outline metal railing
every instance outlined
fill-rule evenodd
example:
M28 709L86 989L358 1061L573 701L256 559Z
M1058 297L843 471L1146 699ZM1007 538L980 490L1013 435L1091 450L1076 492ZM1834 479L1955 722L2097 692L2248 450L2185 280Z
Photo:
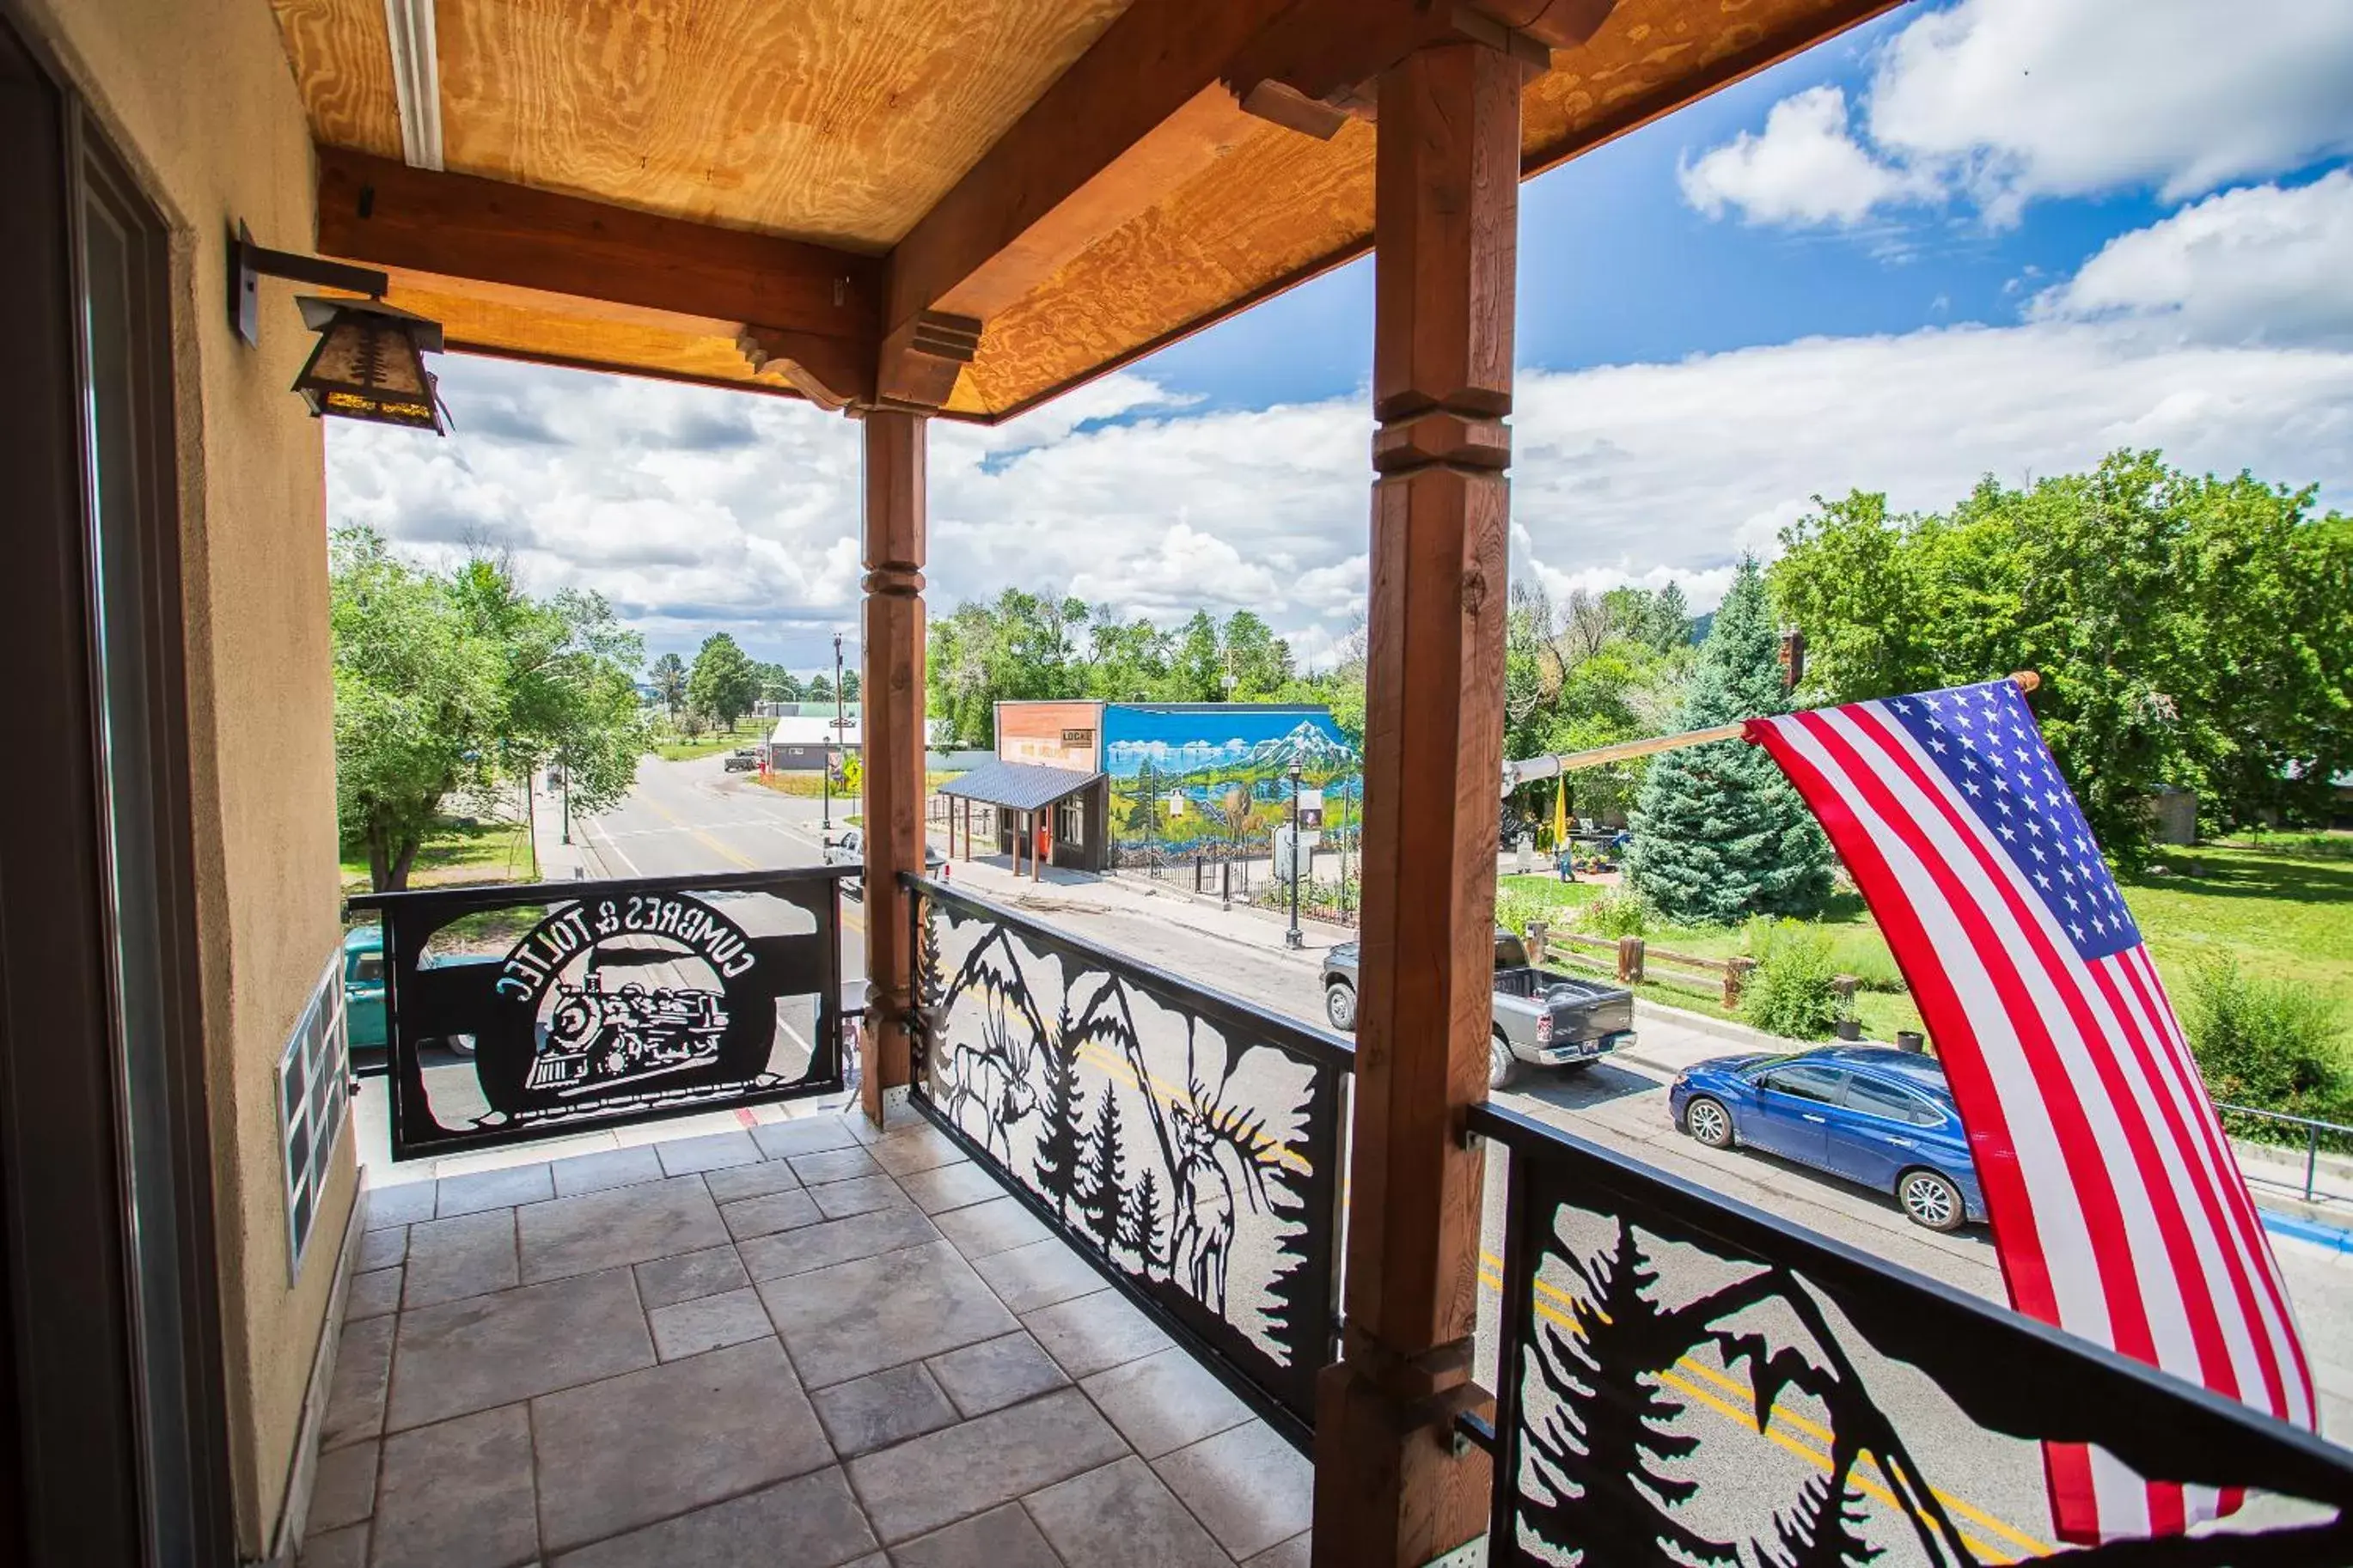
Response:
M1347 1099L1355 1050L1346 1040L1197 985L937 882L906 876L918 980L913 1101L1029 1208L1302 1449L1309 1447L1316 1375L1335 1353Z
M353 897L348 909L381 915L393 1159L399 1161L638 1121L835 1091L843 1087L839 884L855 868L820 867L729 874L408 890Z
M1494 1419L1460 1425L1494 1455L1489 1563L1965 1563L2061 1553L1939 1488L1975 1489L1966 1456L1987 1451L1974 1434L2063 1446L2063 1456L2130 1470L2112 1496L2137 1494L2139 1477L2183 1486L2269 1493L2227 1532L2114 1541L2069 1554L2071 1560L2136 1564L2343 1563L2353 1560L2353 1455L2235 1402L1514 1113L1480 1105L1469 1126L1509 1152Z
M2305 1173L2300 1194L2304 1202L2315 1202L2322 1138L2335 1139L2337 1150L2353 1149L2353 1126L2246 1106L2216 1101L2216 1109L2224 1114L2226 1131L2232 1118L2243 1118L2302 1130L2305 1146ZM2258 1173L2248 1174L2246 1179L2281 1186L2288 1184L2275 1182ZM2253 1142L2268 1144L2271 1141L2255 1137ZM2289 1143L2275 1145L2285 1149L2294 1147ZM2348 1194L2325 1194L2321 1196L2344 1196Z

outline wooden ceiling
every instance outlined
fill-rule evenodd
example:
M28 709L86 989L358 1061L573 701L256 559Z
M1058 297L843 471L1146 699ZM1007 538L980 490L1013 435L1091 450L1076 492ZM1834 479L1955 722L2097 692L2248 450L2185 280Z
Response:
M431 11L444 174L406 168L385 0L271 0L322 154L320 249L396 270L392 301L441 320L453 347L848 401L944 398L949 415L1004 418L1363 251L1372 234L1374 129L1349 94L1307 90L1352 112L1306 103L1311 132L1244 112L1235 94L1254 51L1284 83L1314 76L1320 28L1353 40L1365 11L1406 0L399 0ZM1545 11L1602 16L1585 43L1553 49L1524 97L1524 170L1537 173L1889 7L1881 0L1472 0L1480 12L1556 38ZM1534 62L1548 56L1523 34L1514 42Z

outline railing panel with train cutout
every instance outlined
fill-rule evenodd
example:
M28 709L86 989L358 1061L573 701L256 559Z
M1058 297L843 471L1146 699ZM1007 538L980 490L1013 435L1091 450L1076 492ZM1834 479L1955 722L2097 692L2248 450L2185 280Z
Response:
M828 867L683 877L422 889L353 897L349 908L381 920L392 1152L396 1162L720 1109L837 1092L844 1087L839 882L855 869Z
M1481 1105L1469 1126L1508 1155L1492 1424L1465 1415L1460 1429L1494 1455L1489 1563L1715 1564L1729 1568L1893 1568L2063 1558L2089 1564L2353 1563L2353 1453L2234 1402L1506 1110ZM2058 1444L2063 1473L2093 1480L2121 1531L2100 1545L2063 1547L2044 1509L2042 1443ZM2168 1506L2244 1496L2241 1510L2195 1533L2165 1535L2150 1526Z
M1355 1057L1350 1042L1158 971L937 882L907 877L919 979L913 1100L1047 1224L1296 1445L1309 1446L1316 1375L1335 1353L1347 1091Z

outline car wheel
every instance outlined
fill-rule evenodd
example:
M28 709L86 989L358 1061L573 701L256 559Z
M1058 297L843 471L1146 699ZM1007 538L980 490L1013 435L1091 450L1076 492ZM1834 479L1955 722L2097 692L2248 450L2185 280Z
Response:
M1960 1193L1948 1179L1931 1170L1913 1169L1900 1176L1896 1184L1896 1197L1911 1221L1933 1231L1947 1233L1959 1229L1966 1220L1966 1208Z
M1721 1102L1709 1097L1701 1096L1694 1098L1687 1105L1684 1115L1685 1130L1699 1142L1711 1148L1723 1149L1731 1147L1735 1141L1735 1131L1729 1113Z
M1354 1033L1356 995L1353 986L1343 981L1335 980L1327 984L1325 990L1325 1008L1327 1019L1334 1029L1342 1033Z
M1491 1038L1489 1086L1492 1092L1508 1088L1517 1075L1518 1063L1502 1036L1494 1036Z
M463 1058L472 1058L476 1053L477 1045L475 1037L470 1034L459 1034L448 1037L445 1042L452 1052Z

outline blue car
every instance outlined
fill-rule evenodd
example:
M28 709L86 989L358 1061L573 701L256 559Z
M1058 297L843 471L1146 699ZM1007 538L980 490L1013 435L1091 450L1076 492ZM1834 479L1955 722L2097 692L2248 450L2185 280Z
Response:
M1670 1089L1670 1109L1677 1125L1704 1145L1723 1150L1737 1143L1810 1165L1894 1196L1912 1221L1935 1231L1950 1232L1986 1217L1983 1198L1966 1137L1942 1068L1935 1058L1886 1047L1841 1045L1787 1055L1736 1055L1699 1063L1680 1073Z

